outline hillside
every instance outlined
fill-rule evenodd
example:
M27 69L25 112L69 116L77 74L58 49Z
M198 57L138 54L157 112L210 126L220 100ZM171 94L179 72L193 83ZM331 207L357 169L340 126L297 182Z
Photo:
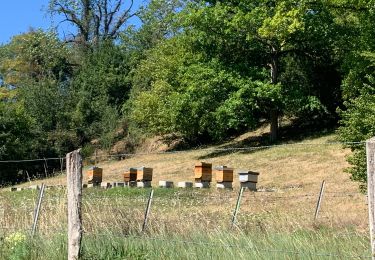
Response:
M160 180L183 181L193 181L193 169L196 162L202 161L209 162L216 166L225 165L237 169L246 169L260 172L260 189L270 189L281 192L295 188L302 189L306 192L316 191L323 179L328 182L330 189L337 191L357 192L357 184L350 181L350 175L343 172L348 165L345 158L350 152L337 143L329 144L336 141L336 136L333 134L291 142L259 149L250 149L256 145L245 145L246 141L266 130L261 129L256 132L244 134L229 142L200 149L182 151L137 153L122 160L108 160L100 162L97 166L104 168L103 181L109 182L122 181L122 174L127 168L145 166L154 168L154 186ZM32 181L32 184L39 184L43 182L49 185L65 185L65 175L63 174L49 179ZM244 148L244 150L231 150L231 148ZM30 186L29 182L19 186ZM93 165L86 165L86 169Z
M159 180L193 181L193 165L199 161L211 162L214 166L225 165L239 169L247 169L260 172L258 192L245 192L242 201L235 231L230 224L231 215L236 202L238 191L238 181L234 182L234 190L219 191L214 188L208 189L155 189L154 199L147 234L151 236L148 242L146 235L139 232L142 225L144 208L147 201L148 190L135 188L93 189L84 189L83 218L85 234L91 246L101 248L104 243L106 250L122 245L125 240L137 247L153 248L157 252L170 245L168 241L173 237L179 240L189 240L199 244L202 240L214 243L250 244L267 250L254 252L254 259L269 259L268 248L279 250L289 255L282 259L294 259L294 251L309 250L305 259L325 259L313 253L328 252L341 255L360 255L364 252L368 252L368 213L364 195L359 193L357 184L349 180L349 175L343 171L348 165L344 157L351 152L334 143L335 135L331 134L253 150L218 150L225 148L243 146L265 129L261 129L254 133L249 133L223 144L202 149L159 154L139 154L120 161L112 161L102 162L98 165L104 169L104 182L122 181L121 175L125 168L143 165L154 168L153 187L157 186ZM57 242L58 246L65 241L53 234L64 234L66 226L66 189L48 189L44 199L39 227L40 234L53 240L52 244L43 243L43 248L55 248ZM0 192L5 214L0 223L6 230L27 230L31 225L31 216L37 195L36 191L25 190L20 192L10 192L4 189ZM197 253L188 244L174 252L164 252L170 259L183 257ZM314 221L314 213L322 180L326 180L326 187L318 220ZM64 185L66 175L62 174L53 178L33 181L31 184ZM218 251L230 258L235 256L239 259L249 259L243 250L232 249L228 251L223 248ZM206 248L204 252L219 257L213 249ZM116 254L116 251L104 251L103 255ZM151 259L159 259L160 254L152 254ZM135 240L128 239L122 235L135 236ZM30 186L29 182L19 186ZM97 240L97 235L104 238Z
M214 150L237 147L266 129L261 129L256 132L243 135L227 143L202 149L156 154L139 154L120 161L115 160L102 162L97 165L103 168L103 182L122 182L122 174L126 168L144 166L154 168L153 187L157 186L159 180L184 181L194 181L193 168L195 163L200 161L211 162L214 166L225 165L237 169L246 169L260 172L258 187L259 192L253 194L261 199L270 199L281 196L285 197L274 205L271 203L273 211L283 210L290 207L297 207L307 209L303 216L309 219L315 206L322 181L326 181L326 192L323 209L329 209L329 223L341 226L351 223L356 225L357 230L367 230L367 209L363 195L359 191L357 183L351 181L349 175L343 171L348 165L345 158L350 152L339 144L329 144L335 141L335 135L331 134L319 137L305 139L287 144L251 150ZM65 185L65 173L53 178L42 180L37 180L19 185L23 187L44 183L48 185ZM237 190L239 184L235 175L234 189ZM85 172L90 165L87 165L84 170L84 180L86 183L86 176ZM215 196L219 194L212 187L211 191ZM236 191L231 196L236 197ZM294 199L288 200L289 195ZM346 199L346 194L351 199ZM263 207L258 210L265 210ZM265 208L271 205L267 204Z

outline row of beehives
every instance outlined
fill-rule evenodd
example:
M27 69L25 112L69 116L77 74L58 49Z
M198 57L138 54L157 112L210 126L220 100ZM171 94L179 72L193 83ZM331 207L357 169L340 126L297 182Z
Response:
M195 183L191 182L178 182L177 187L186 188L192 187L201 188L210 188L214 176L216 180L216 188L227 188L231 189L233 186L234 176L234 172L233 168L229 168L226 166L222 166L216 167L213 172L212 164L202 162L195 165L194 172L194 177ZM89 187L100 186L104 188L127 186L134 187L151 187L151 184L153 176L153 169L145 167L127 169L123 175L123 182L116 182L112 183L102 182L103 173L103 169L96 167L91 167L87 173L88 177L88 184L84 187ZM259 173L245 170L238 170L240 186L252 190L256 190L256 187L258 180ZM171 181L159 181L159 187L169 188L174 187L174 183Z

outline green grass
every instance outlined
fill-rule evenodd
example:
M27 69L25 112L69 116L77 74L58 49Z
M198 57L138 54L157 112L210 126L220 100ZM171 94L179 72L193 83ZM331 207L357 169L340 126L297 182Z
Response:
M332 235L338 232L326 229L311 232L299 231L290 234L280 233L254 233L250 235L245 235L235 230L228 232L217 231L209 234L204 233L198 230L189 234L169 236L151 236L145 235L127 236L111 233L101 233L84 235L82 247L82 259L187 259L341 259L364 257L370 256L369 242L366 236L355 234ZM41 237L32 239L28 237L21 241L15 242L3 242L0 248L0 259L66 259L67 251L65 235L58 234L48 239Z

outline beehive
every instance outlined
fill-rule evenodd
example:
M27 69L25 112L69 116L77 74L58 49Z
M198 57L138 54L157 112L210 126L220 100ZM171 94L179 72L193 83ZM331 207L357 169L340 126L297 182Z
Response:
M193 183L191 182L178 182L178 185L176 185L180 188L191 188L193 187Z
M196 182L197 181L211 181L212 179L212 164L203 162L201 162L197 164L196 163L194 173Z
M219 182L221 183L217 183L216 186L218 189L232 189L233 187L233 182Z
M138 180L137 179L137 169L135 168L131 168L123 174L124 176L124 182L129 182Z
M154 169L145 167L141 167L137 169L137 176L136 180L139 181L152 181L153 170Z
M221 166L217 168L216 167L215 172L216 180L218 183L225 182L233 182L233 168L229 168L226 166Z
M174 185L173 181L159 181L159 187L164 188L173 188L174 186Z
M210 188L210 182L196 182L194 185L195 188Z
M138 181L137 183L137 187L140 188L148 188L152 187L151 181Z
M241 182L240 185L241 188L246 188L252 191L257 191L257 187L256 189L257 183L249 182Z
M248 182L257 183L258 182L258 178L259 174L258 172L246 171L243 170L239 171L239 180L242 184L244 182Z
M92 167L87 171L88 183L91 184L95 184L103 182L102 181L103 168L95 167L96 166Z

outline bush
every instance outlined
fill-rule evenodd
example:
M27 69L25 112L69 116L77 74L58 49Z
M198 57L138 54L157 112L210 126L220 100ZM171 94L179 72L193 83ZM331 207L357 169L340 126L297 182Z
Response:
M355 142L367 140L375 136L375 94L372 85L366 85L363 89L361 95L351 101L346 102L345 104L347 108L345 111L341 111L342 120L340 121L341 125L338 131L340 140L344 142ZM365 190L367 181L366 164L366 155L365 146L362 144L350 144L345 146L348 147L354 152L348 157L348 161L352 166L347 170L351 175L352 180L359 181L361 190Z

